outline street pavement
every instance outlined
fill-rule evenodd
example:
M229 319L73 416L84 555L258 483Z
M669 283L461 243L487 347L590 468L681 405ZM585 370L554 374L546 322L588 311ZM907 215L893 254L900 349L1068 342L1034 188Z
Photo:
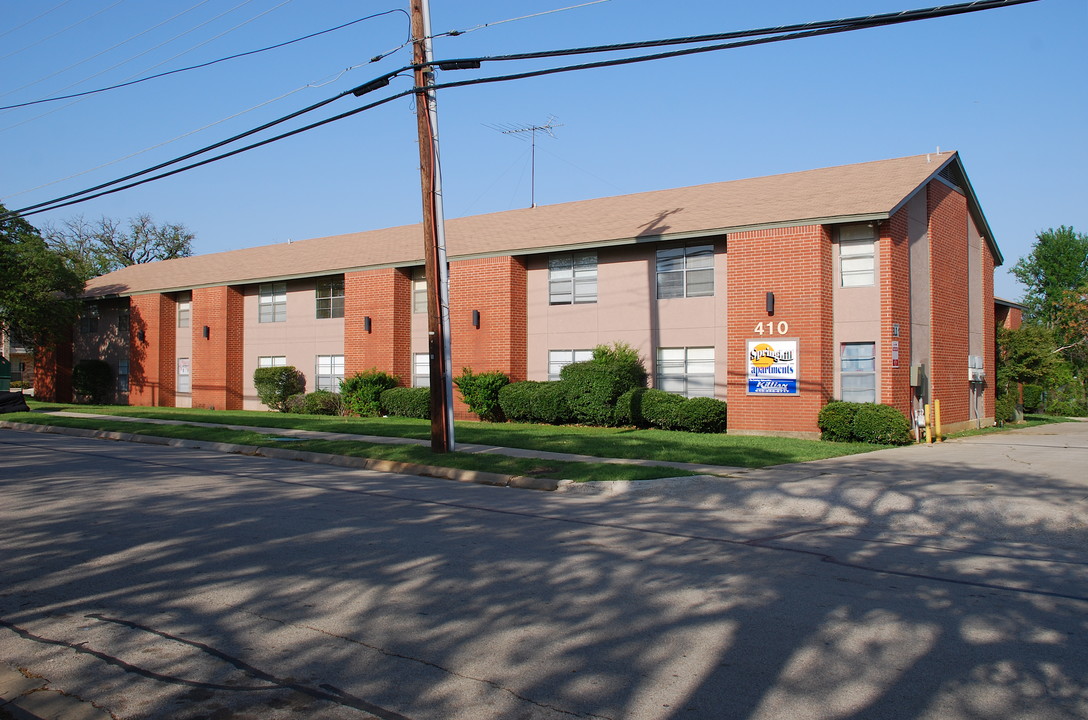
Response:
M668 481L563 487L551 493L180 448L0 429L0 706L14 717L216 720L303 718L522 719L583 718L740 718L756 720L858 718L1086 718L1088 702L1088 423L1070 423L795 465Z

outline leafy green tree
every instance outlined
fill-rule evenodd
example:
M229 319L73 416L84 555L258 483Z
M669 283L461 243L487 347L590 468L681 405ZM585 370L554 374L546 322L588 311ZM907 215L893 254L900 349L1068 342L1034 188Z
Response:
M1030 318L1049 327L1054 327L1061 310L1063 295L1066 291L1079 289L1088 284L1088 235L1074 231L1073 227L1061 226L1038 233L1030 254L1020 259L1012 269L1012 273L1027 289L1024 303L1028 307Z
M121 221L104 217L92 223L79 216L66 220L59 226L45 225L43 235L49 247L65 259L69 266L85 280L131 265L191 256L194 234L183 225L170 223L159 225L148 215L142 214L128 220L126 229Z
M8 211L0 203L0 308L0 324L21 342L38 347L51 345L66 335L76 321L80 308L79 298L84 288L83 279L68 266L61 257L51 251L37 229L18 216L8 216Z

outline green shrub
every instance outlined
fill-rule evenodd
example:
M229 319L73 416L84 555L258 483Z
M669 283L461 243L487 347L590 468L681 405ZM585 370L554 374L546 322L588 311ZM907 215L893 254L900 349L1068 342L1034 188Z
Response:
M478 415L482 421L499 422L505 420L499 399L499 392L506 386L510 384L510 380L508 376L498 371L482 373L478 375L473 374L470 368L465 367L461 376L453 379L470 411Z
M259 400L270 409L282 412L287 412L287 401L289 397L305 392L305 380L302 374L293 366L256 368L253 378Z
M395 387L381 393L380 399L382 409L386 415L422 419L430 419L430 389L426 387L415 387L411 388Z
M647 388L638 387L629 390L616 399L613 424L617 426L626 426L647 427L642 411L643 396L648 392Z
M305 393L298 393L287 398L284 404L284 412L294 414L305 414Z
M530 405L531 409L531 422L557 425L571 422L573 418L567 399L568 395L568 389L562 381L554 382L541 382L531 389Z
M375 417L382 414L382 409L380 397L383 392L398 385L399 381L397 377L376 369L369 369L342 380L340 386L341 396L346 410L349 414L364 417Z
M93 404L104 404L111 394L112 386L112 369L106 361L98 359L86 359L78 362L72 370L72 388L74 393L81 398Z
M641 398L641 413L646 425L660 429L669 430L675 430L679 428L679 407L688 401L684 396L656 389L647 389Z
M533 388L544 383L537 381L522 381L509 384L501 388L498 393L498 400L500 408L507 420L514 422L533 422L532 407Z
M647 373L644 364L637 350L625 343L619 342L610 346L600 345L593 349L592 362L610 367L616 372L624 377L631 387L646 387Z
M676 414L678 429L699 433L722 433L726 431L727 419L727 407L725 402L714 398L704 397L697 397L688 399L677 407Z
M1025 411L1033 413L1039 410L1043 399L1043 389L1040 385L1026 384L1023 387L1023 406Z
M573 420L582 424L604 426L614 424L616 400L626 392L636 387L644 387L646 383L646 371L637 352L626 344L618 343L611 346L601 345L594 349L592 360L569 364L561 370L561 379L567 391L567 400Z
M910 425L907 419L899 410L887 405L871 403L859 403L853 422L853 439L862 442L889 445L907 445L913 442Z
M340 395L326 390L317 390L303 396L302 413L309 415L316 415L339 416L344 414L345 406Z
M1000 425L1011 422L1015 419L1016 403L1016 398L1014 394L1007 392L999 396L996 401L995 408L995 422Z
M821 431L821 438L828 441L849 442L853 440L854 436L853 423L860 404L851 402L839 401L831 401L822 408L818 415L818 426Z

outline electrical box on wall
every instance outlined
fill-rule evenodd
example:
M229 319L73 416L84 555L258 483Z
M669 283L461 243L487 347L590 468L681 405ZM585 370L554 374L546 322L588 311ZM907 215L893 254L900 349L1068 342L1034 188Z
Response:
M915 365L910 367L910 379L909 383L911 387L921 387L924 373L922 365Z
M972 383L982 383L985 379L985 374L982 357L975 355L969 356L968 369L968 381Z

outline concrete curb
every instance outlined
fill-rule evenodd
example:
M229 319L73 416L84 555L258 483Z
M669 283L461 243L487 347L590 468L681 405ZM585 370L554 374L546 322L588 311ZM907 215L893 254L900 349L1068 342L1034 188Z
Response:
M272 459L289 460L384 472L396 473L504 487L550 491L556 490L561 485L561 480L521 476L512 476L495 473L348 456L334 455L279 448L198 441L119 432L0 421L0 428L92 438L194 449L202 449L225 453L267 457Z

